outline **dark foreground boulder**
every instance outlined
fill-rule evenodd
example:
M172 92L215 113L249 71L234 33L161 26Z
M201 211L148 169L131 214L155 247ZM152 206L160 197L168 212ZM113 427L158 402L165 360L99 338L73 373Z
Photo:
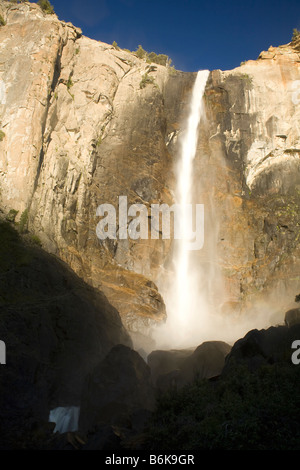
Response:
M150 353L147 358L147 362L151 370L152 379L154 384L156 384L157 380L160 376L164 376L172 372L180 369L184 361L194 352L195 348L189 348L185 349L179 350L174 349L170 350L155 350Z
M144 415L148 419L147 411L153 410L155 403L154 390L152 386L150 368L138 353L130 348L123 345L119 345L112 348L105 358L94 369L88 376L85 382L81 400L81 409L79 421L79 431L85 435L89 433L94 433L95 428L101 429L113 425L126 428L132 428L135 422L139 422L138 416ZM143 427L143 422L136 427Z
M207 341L198 346L194 351L188 349L184 350L164 351L155 351L148 356L148 363L152 372L152 378L156 387L160 390L166 390L173 387L180 388L192 382L196 379L211 378L220 375L225 363L225 359L231 350L231 346L224 342L220 341Z
M194 381L195 379L210 378L219 376L225 364L225 359L231 350L231 346L224 342L220 341L207 341L197 347L193 354L184 361L181 368L179 378L179 382L181 386Z
M254 371L264 365L279 363L291 363L291 357L293 352L292 345L293 342L300 339L300 324L295 324L290 327L284 326L276 326L260 330L255 329L248 332L245 337L240 339L234 344L230 353L227 358L222 374L230 374L234 368L240 364L247 365L248 369Z

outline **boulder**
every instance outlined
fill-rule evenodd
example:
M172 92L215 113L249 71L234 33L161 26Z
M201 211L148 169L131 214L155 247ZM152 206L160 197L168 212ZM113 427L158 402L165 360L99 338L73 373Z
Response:
M151 411L154 407L155 401L154 394L154 390L152 386L150 368L138 353L129 347L122 345L118 345L113 347L107 355L93 370L86 379L83 390L81 400L81 409L79 421L79 431L85 434L93 432L96 426L103 426L104 427L114 425L132 428L133 419L140 413L145 410Z
M231 350L231 346L224 342L220 341L207 341L198 346L194 351L190 349L167 351L155 351L149 355L148 360L152 373L152 378L156 387L160 390L166 390L173 387L180 388L196 380L205 378L209 379L214 377L220 375L225 364L225 359Z
M195 380L195 378L201 379L204 378L211 378L220 375L225 364L225 358L230 353L231 347L230 345L222 341L206 341L196 348L196 349L192 355L186 358L181 367L178 380L181 385L182 386Z
M155 385L158 378L176 370L180 369L182 364L188 356L192 354L195 348L186 348L188 349L176 350L178 349L166 350L157 350L153 351L149 354L147 358L147 362L151 370L151 374L153 382Z
M244 337L240 339L234 344L230 353L227 357L225 365L222 374L229 374L235 366L246 365L252 371L259 369L262 365L267 364L281 363L286 362L291 364L291 356L293 351L291 348L293 341L300 339L300 324L296 324L289 327L280 325L260 330L255 329L248 332Z
M300 323L300 308L289 309L285 314L285 316L284 320L286 325L289 326L293 325L298 324Z

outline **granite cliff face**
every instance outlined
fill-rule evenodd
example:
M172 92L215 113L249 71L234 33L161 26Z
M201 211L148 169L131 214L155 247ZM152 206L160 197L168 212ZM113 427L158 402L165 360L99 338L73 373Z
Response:
M118 206L118 196L127 196L128 204L141 203L148 207L154 203L172 203L174 191L174 164L178 151L178 137L183 130L194 73L175 72L168 67L148 63L131 53L84 37L78 28L58 20L56 15L45 15L37 5L28 3L16 5L0 1L0 12L7 24L0 28L0 128L4 134L0 143L0 207L6 214L12 209L19 211L17 218L28 211L28 229L38 236L46 250L58 256L89 284L104 292L112 305L120 312L123 322L137 341L142 332L142 344L151 330L152 325L165 319L166 313L160 286L168 275L171 244L169 240L108 240L100 242L96 235L98 204L109 203ZM201 129L194 176L200 187L198 196L211 210L207 228L214 226L215 251L225 287L219 301L225 314L239 314L267 293L277 306L285 306L299 288L299 249L300 157L299 142L300 60L299 45L295 42L262 53L257 61L250 61L231 71L212 70L205 91L207 122ZM205 250L199 256L199 264L205 256Z
M248 61L232 71L213 71L207 89L206 98L209 121L207 133L207 152L217 165L221 163L222 169L216 178L216 196L220 225L218 242L219 254L227 287L226 291L238 310L265 298L274 312L283 308L292 300L299 287L299 260L300 148L299 143L300 93L300 51L298 39L287 45L274 48L260 54L256 61Z
M13 5L3 2L2 14L8 24L0 30L3 59L1 70L1 129L6 134L1 144L1 205L6 212L13 208L21 213L29 209L29 228L39 236L45 248L67 262L77 273L94 286L104 291L123 316L124 323L133 330L147 328L153 317L161 320L165 314L164 303L153 281L169 245L156 241L138 244L127 240L117 243L106 242L100 243L96 236L96 207L103 202L117 205L119 194L128 196L128 205L141 202L147 205L154 201L171 201L169 182L171 175L164 180L161 175L170 175L172 161L165 142L167 135L176 133L178 114L172 95L180 95L184 99L184 83L192 83L192 77L184 77L166 91L166 84L170 79L167 67L157 66L150 72L149 65L131 54L83 37L80 31L71 25L58 21L55 15L46 15L34 4ZM155 82L140 89L142 78L148 73Z

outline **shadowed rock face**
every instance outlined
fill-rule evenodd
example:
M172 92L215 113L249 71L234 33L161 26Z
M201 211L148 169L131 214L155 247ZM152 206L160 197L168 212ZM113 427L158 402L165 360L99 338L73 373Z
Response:
M120 312L123 322L140 346L144 345L154 325L167 318L160 287L170 276L171 244L169 240L98 240L96 234L98 204L109 203L118 208L118 196L127 195L129 205L140 202L148 208L153 203L172 203L174 194L174 165L179 149L178 138L183 131L194 73L171 72L169 68L155 64L155 70L149 69L149 64L130 53L84 37L78 28L58 20L55 15L45 15L37 5L26 3L17 5L0 1L0 12L8 24L0 29L0 128L6 135L0 143L0 206L6 212L15 208L20 213L29 208L29 228L39 236L45 249L61 258L86 282L105 293L111 303ZM295 42L262 53L257 61L250 61L231 71L211 71L205 94L207 122L200 132L194 173L197 201L205 204L207 211L205 240L215 240L214 250L224 283L224 293L215 292L228 315L237 317L268 295L274 312L281 311L299 288L299 222L300 186L298 121L299 44ZM206 248L194 256L199 266L206 261ZM142 89L140 84L145 72L154 79Z
M27 447L34 434L34 428L41 429L43 422L47 423L50 409L60 406L79 406L81 393L86 376L114 345L121 343L131 346L131 341L123 326L118 313L109 303L105 296L85 283L73 273L67 265L36 247L22 242L15 231L7 224L0 223L0 339L5 342L7 355L6 364L1 366L0 401L1 442L0 448L5 449Z

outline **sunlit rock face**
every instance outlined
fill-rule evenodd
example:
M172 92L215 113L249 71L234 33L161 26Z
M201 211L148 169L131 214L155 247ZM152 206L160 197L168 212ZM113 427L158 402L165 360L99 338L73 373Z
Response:
M12 209L18 210L20 216L24 210L29 209L29 226L40 238L45 248L61 257L88 282L104 291L120 312L126 326L134 332L148 332L152 324L165 318L165 305L154 281L170 249L170 241L143 240L138 243L132 239L99 241L96 235L97 218L96 211L99 204L109 203L117 207L119 196L127 196L128 204L141 203L148 207L153 203L172 203L172 156L168 149L172 147L179 129L180 111L194 78L193 74L171 74L169 69L159 65L152 67L132 54L82 36L81 31L70 24L58 21L55 15L44 15L38 6L29 4L17 5L1 2L1 9L7 25L0 29L2 62L1 71L1 128L5 134L1 147L1 205L6 212ZM154 81L141 88L142 78L147 73Z
M262 52L256 61L248 61L232 71L213 71L206 95L208 119L207 140L207 153L214 156L214 162L222 167L222 171L216 171L215 189L219 224L218 248L230 302L237 302L234 307L239 311L241 304L250 306L261 300L266 300L266 305L258 303L259 309L273 312L292 302L299 287L299 243L300 165L299 154L300 82L300 65L299 40L292 43Z
M174 199L174 164L178 155L178 142L185 125L190 94L195 77L194 73L175 72L168 68L141 60L133 54L87 38L73 25L59 21L55 15L45 15L36 4L12 4L0 1L0 12L8 24L0 28L0 128L5 134L0 144L0 203L3 210L29 211L29 228L40 238L45 249L59 256L87 282L103 291L120 313L124 323L139 343L144 345L154 325L165 320L166 310L162 294L164 284L171 279L172 243L168 240L134 240L130 238L100 241L96 235L98 205L108 203L118 207L118 196L127 195L129 205L139 202L148 208L155 203L172 203ZM200 129L194 172L196 200L206 205L205 246L194 258L200 269L209 266L214 302L226 316L240 318L241 311L256 305L262 294L269 307L272 300L278 309L292 300L299 286L299 121L300 79L298 46L295 42L262 53L257 61L250 61L231 71L212 70L204 94L207 122ZM145 75L152 78L143 87L142 80ZM267 316L275 309L267 307L263 314Z

